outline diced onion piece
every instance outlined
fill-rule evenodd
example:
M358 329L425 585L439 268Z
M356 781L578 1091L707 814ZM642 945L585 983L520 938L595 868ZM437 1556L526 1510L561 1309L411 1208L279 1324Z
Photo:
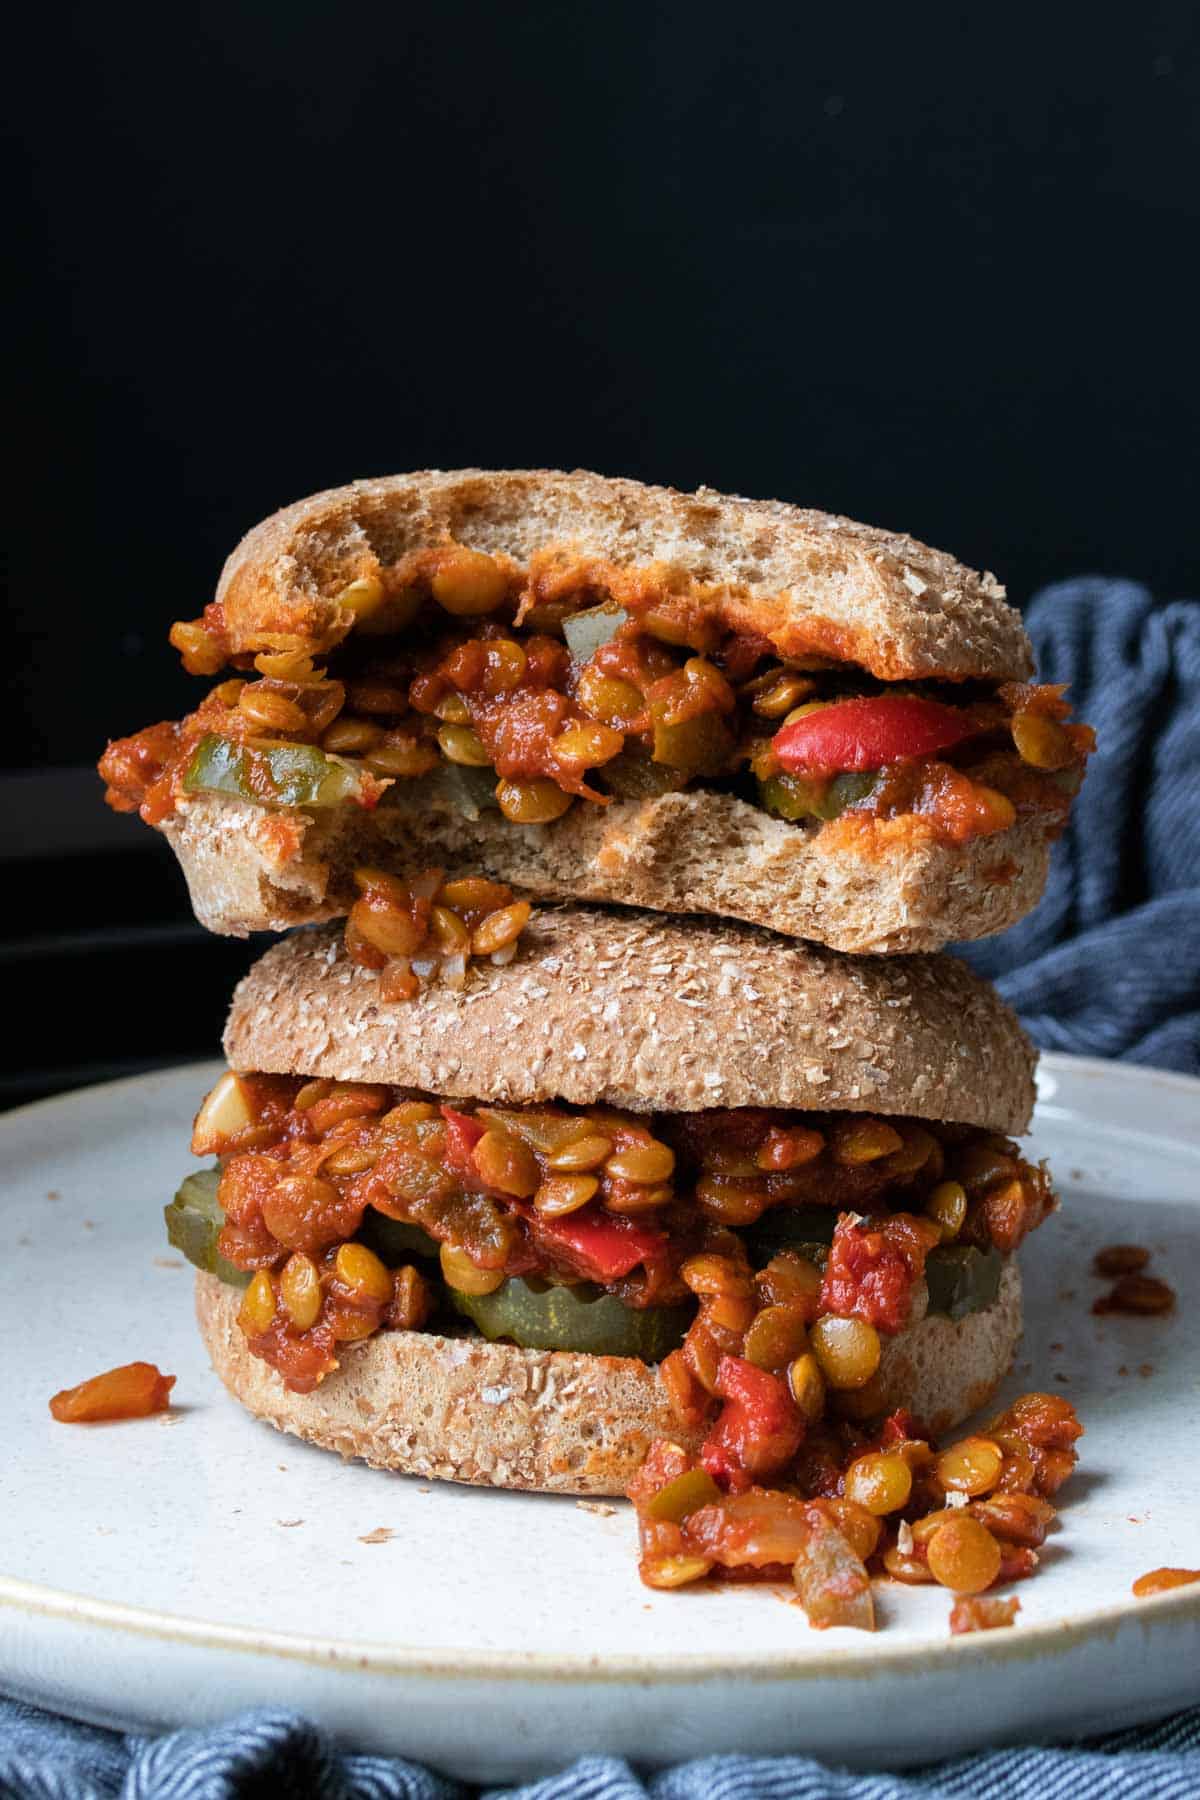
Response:
M419 899L433 901L442 883L443 870L439 868L430 868L408 879L408 886L413 896Z
M233 1071L227 1071L208 1094L196 1116L191 1143L192 1152L197 1155L216 1154L230 1141L252 1126L255 1121L242 1082Z
M814 1508L808 1510L808 1542L795 1562L793 1570L794 1583L811 1625L817 1629L839 1626L868 1630L875 1630L874 1600L867 1570L845 1536L830 1522L819 1515Z
M573 658L580 664L589 661L600 647L611 640L628 620L628 614L621 608L609 604L596 607L568 616L563 622L563 633Z
M463 953L457 953L444 958L442 964L442 980L444 985L454 990L460 990L465 986L467 971L467 958Z

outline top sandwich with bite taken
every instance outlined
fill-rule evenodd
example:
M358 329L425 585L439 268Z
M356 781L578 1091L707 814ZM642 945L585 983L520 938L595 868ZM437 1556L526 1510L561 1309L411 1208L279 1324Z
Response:
M910 539L795 506L664 489L582 473L466 471L411 474L358 483L296 503L255 528L229 558L211 606L170 633L190 672L219 680L192 715L111 743L101 763L110 802L164 831L181 860L199 919L215 931L238 934L336 918L350 911L363 865L402 878L436 860L451 876L479 872L532 894L737 918L853 953L924 951L1006 929L1034 906L1093 740L1054 687L1030 685L1031 647L999 584Z

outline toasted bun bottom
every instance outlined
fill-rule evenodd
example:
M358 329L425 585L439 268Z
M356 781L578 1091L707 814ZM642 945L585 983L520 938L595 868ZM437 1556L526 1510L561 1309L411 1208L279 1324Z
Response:
M705 791L597 806L579 805L550 825L518 826L489 810L470 820L425 784L402 785L374 812L343 805L324 818L294 811L281 816L245 802L203 795L191 799L163 827L182 865L197 918L214 932L238 935L342 916L356 896L352 870L366 861L408 875L437 862L453 874L484 872L542 898L610 902L668 912L708 913L740 920L852 954L925 953L1004 931L1036 906L1048 874L1050 843L1044 824L1032 819L961 847L936 841L917 820L874 821L840 820L815 831L788 823L729 795Z
M196 1316L215 1371L233 1396L256 1417L317 1446L396 1472L478 1485L585 1495L621 1495L655 1437L667 1437L695 1449L702 1434L680 1431L654 1369L636 1360L522 1349L477 1338L447 1338L426 1333L384 1332L342 1351L342 1365L310 1395L292 1394L273 1370L250 1353L236 1320L241 1293L208 1274L197 1275ZM881 1368L889 1409L905 1405L937 1437L989 1400L1011 1363L1021 1330L1021 1281L1015 1260L1008 1261L994 1305L959 1321L929 1315L885 1343Z

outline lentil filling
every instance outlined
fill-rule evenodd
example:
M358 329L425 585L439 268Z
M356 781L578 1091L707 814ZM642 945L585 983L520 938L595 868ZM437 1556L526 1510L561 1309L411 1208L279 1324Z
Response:
M700 1423L723 1397L730 1360L771 1374L790 1368L811 1400L831 1389L841 1412L870 1417L882 1339L908 1325L916 1297L952 1314L991 1303L1002 1260L1055 1205L1045 1171L1026 1164L1011 1141L975 1129L863 1114L804 1114L755 1108L657 1116L559 1105L516 1109L470 1102L443 1103L386 1086L228 1072L207 1097L195 1121L193 1152L220 1157L219 1183L208 1215L182 1193L167 1215L174 1239L195 1262L233 1279L249 1277L240 1319L250 1347L298 1391L310 1391L337 1363L337 1345L387 1328L418 1329L439 1312L464 1315L492 1337L586 1347L658 1361L679 1416ZM729 1477L742 1452L723 1426L710 1456Z
M533 913L529 901L517 900L508 885L473 875L444 882L441 869L429 869L406 881L371 866L361 866L353 873L358 896L350 909L343 932L350 960L380 975L380 998L387 1003L414 999L423 986L437 980L456 990L465 987L472 957L501 967L515 959L519 936Z
M751 1450L738 1481L712 1463L709 1440L697 1459L669 1441L655 1442L629 1489L639 1520L641 1579L655 1589L675 1588L710 1577L791 1581L813 1627L876 1628L872 1578L887 1578L905 1585L939 1585L960 1596L950 1614L951 1633L1013 1624L1017 1602L974 1598L1037 1572L1040 1548L1058 1513L1051 1501L1075 1467L1081 1426L1071 1403L1058 1394L1025 1393L982 1430L939 1451L909 1412L899 1408L869 1432L846 1420L813 1418L792 1375L786 1381L731 1357L721 1376L724 1407L717 1426Z
M870 820L915 816L940 840L957 843L1001 832L1022 817L1039 816L1051 831L1061 829L1094 740L1089 727L1069 723L1061 687L1017 683L881 681L846 659L828 633L813 632L813 649L784 654L766 637L728 629L714 616L673 596L663 575L535 559L532 568L451 544L409 555L393 568L352 583L338 596L347 626L330 643L267 634L260 650L233 649L219 603L170 633L190 672L210 676L235 668L183 722L158 724L109 745L100 764L110 805L158 825L191 793L220 793L271 806L383 805L402 784L437 774L452 780L465 811L488 805L516 824L550 823L578 804L596 806L714 784L795 823L823 823L844 814Z
M1016 1603L974 1598L1034 1572L1082 1427L1061 1395L1025 1394L981 1431L939 1450L907 1410L886 1411L878 1374L884 1342L930 1308L958 1316L995 1298L987 1276L1055 1206L1045 1169L1028 1165L1010 1140L976 1129L885 1116L747 1109L642 1116L605 1107L505 1107L439 1100L386 1086L227 1072L203 1102L191 1148L219 1158L219 1172L189 1177L167 1214L170 1237L195 1263L245 1287L238 1321L250 1348L296 1392L311 1392L338 1363L338 1347L387 1329L476 1329L493 1339L656 1361L674 1415L700 1449L658 1440L628 1489L638 1514L641 1579L661 1590L709 1578L791 1580L812 1625L875 1628L873 1578L944 1586L959 1596L950 1618L953 1632L1012 1624Z

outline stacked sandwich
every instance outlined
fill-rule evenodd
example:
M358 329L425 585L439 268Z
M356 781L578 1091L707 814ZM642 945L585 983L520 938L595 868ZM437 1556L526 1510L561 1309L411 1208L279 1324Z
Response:
M216 1164L187 1178L166 1215L171 1238L196 1264L199 1325L221 1380L252 1413L313 1442L424 1477L582 1494L634 1493L646 1580L671 1587L722 1569L793 1570L814 1622L869 1623L871 1571L977 1591L1029 1568L1079 1429L1065 1401L1029 1395L982 1436L937 1453L930 1441L987 1401L1009 1366L1022 1322L1016 1249L1055 1205L1047 1177L1011 1142L1030 1122L1034 1052L992 990L939 949L1009 926L1035 904L1092 742L1054 687L1030 685L1030 647L998 584L911 540L812 511L576 474L462 471L366 481L292 505L251 532L227 562L214 603L170 633L190 672L218 680L191 716L110 744L101 764L113 806L139 811L176 849L199 919L216 932L285 931L235 991L225 1042L230 1068L200 1107L191 1148Z

